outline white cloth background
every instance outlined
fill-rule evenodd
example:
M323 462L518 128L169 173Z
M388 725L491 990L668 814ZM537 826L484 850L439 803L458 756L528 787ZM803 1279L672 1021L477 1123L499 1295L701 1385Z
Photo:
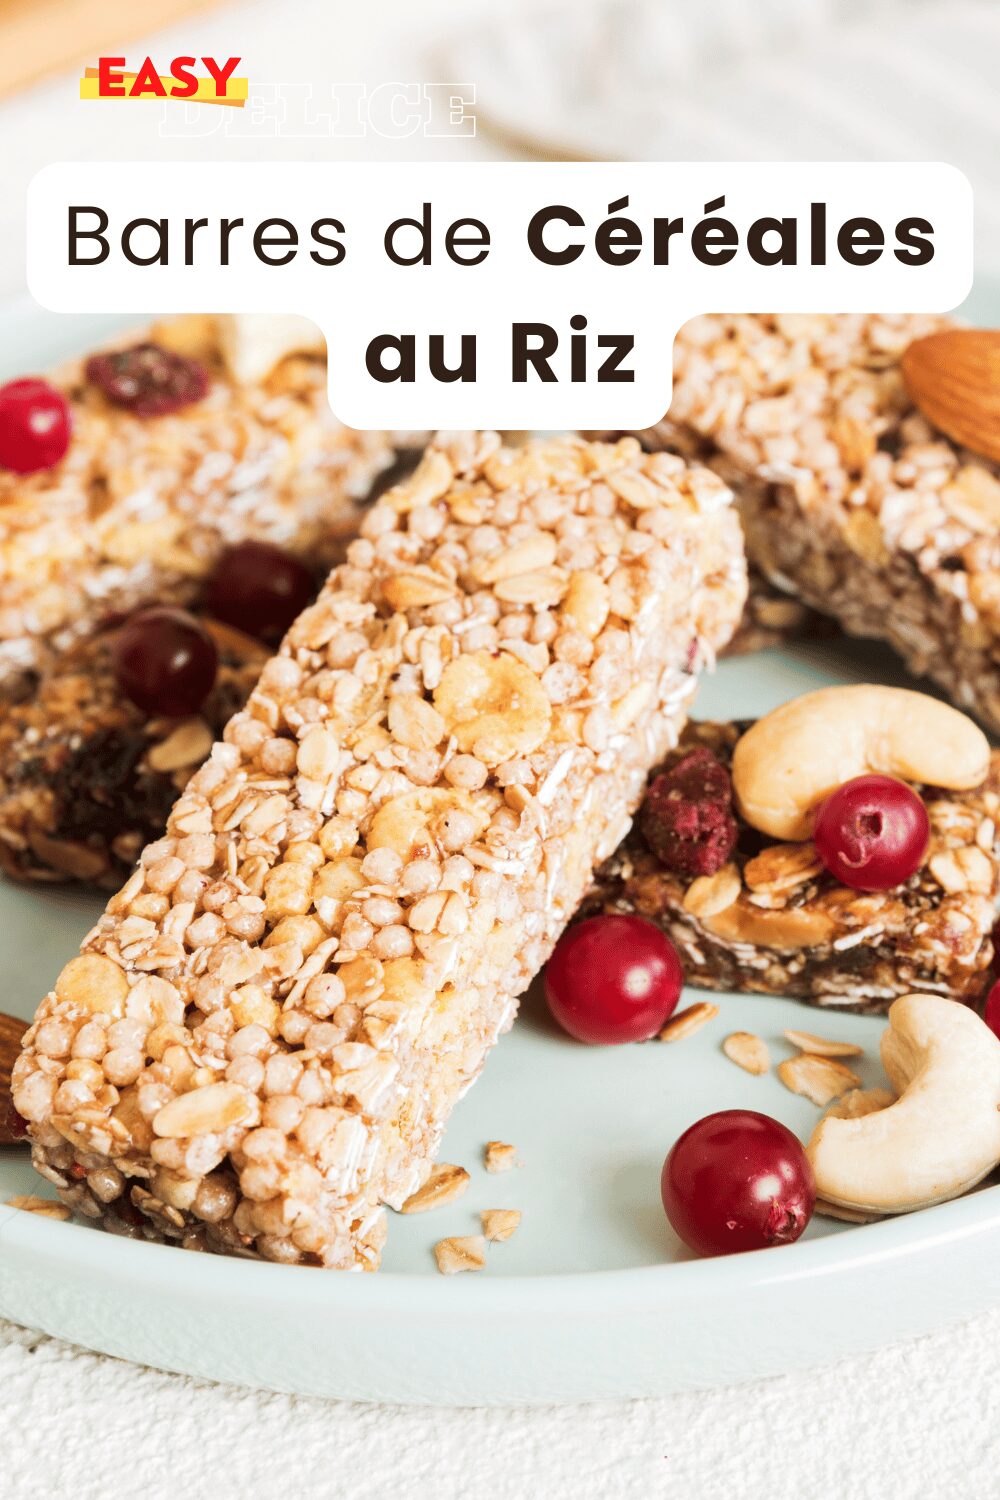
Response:
M584 1407L464 1411L368 1407L247 1392L142 1370L0 1324L0 1493L8 1500L163 1500L290 1495L306 1500L390 1494L429 1500L678 1496L686 1500L915 1499L973 1500L1000 1494L1000 1310L969 1325L805 1376L654 1401ZM606 80L574 95L565 63L593 31L585 5L574 6L575 25L539 50L515 20L498 46L495 32L507 11L494 0L425 0L419 11L402 0L360 6L345 0L271 0L222 8L148 42L154 54L242 52L251 80L476 80L483 114L509 117L512 81L522 105L522 128L555 124L563 141L602 127L620 155L942 157L965 167L976 182L984 265L997 264L996 68L1000 13L989 0L887 0L864 6L831 0L733 0L720 4L644 3L645 24L668 38L675 65L668 90L637 90L630 110L610 109ZM159 106L98 106L77 101L75 80L62 78L0 105L0 296L23 291L23 189L37 167L57 158L296 157L500 155L504 148L486 133L464 142L257 139L181 141L159 137ZM704 67L706 34L729 60ZM822 87L810 85L806 57L823 70ZM545 118L529 106L547 88ZM755 62L746 54L764 40L766 56ZM477 41L477 24L494 30L487 44ZM649 48L638 48L648 75Z
M514 1410L393 1408L295 1398L198 1383L85 1353L0 1324L0 1491L7 1500L356 1500L686 1500L986 1500L1000 1493L1000 1427L997 1423L1000 1310L963 1328L816 1372L744 1387L649 1401Z

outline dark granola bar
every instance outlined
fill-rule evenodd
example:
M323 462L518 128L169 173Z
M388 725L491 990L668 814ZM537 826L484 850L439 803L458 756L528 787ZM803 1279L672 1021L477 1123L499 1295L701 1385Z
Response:
M30 697L6 710L0 725L0 867L13 878L54 881L76 879L114 888L124 879L144 844L160 836L173 802L231 717L245 703L269 654L265 645L229 627L207 619L203 621L214 640L220 657L216 683L198 716L181 720L150 718L121 694L111 665L112 629L82 640L51 665Z
M642 818L599 872L585 910L635 913L653 920L667 932L680 952L688 982L711 989L795 996L819 1005L880 1012L898 996L913 991L939 993L970 1002L980 1000L992 981L992 931L1000 906L1000 753L996 751L985 784L970 793L922 788L933 832L925 865L905 884L885 892L865 893L841 885L821 866L812 843L782 843L755 830L736 814L740 837L730 863L713 875L688 878L666 870L642 834ZM727 768L745 723L689 723L680 743L654 775L669 769L696 746L707 746Z
M777 588L835 619L846 633L891 643L914 673L931 677L956 703L995 730L1000 729L1000 466L948 439L915 408L903 384L900 360L910 343L949 324L927 315L715 315L693 319L676 340L674 393L668 418L638 436L646 447L693 455L714 469L735 489L750 563Z

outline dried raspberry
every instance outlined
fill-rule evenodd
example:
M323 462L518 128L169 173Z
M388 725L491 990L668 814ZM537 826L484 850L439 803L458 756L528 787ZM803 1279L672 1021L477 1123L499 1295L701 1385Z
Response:
M142 417L157 416L173 412L203 398L208 388L208 374L200 364L149 341L124 350L93 356L86 363L86 379L101 389L109 401Z
M655 778L649 787L640 814L640 829L653 853L669 871L689 878L714 874L727 863L737 842L738 830L732 811L732 785L728 771L707 747L698 747L686 755L669 771Z

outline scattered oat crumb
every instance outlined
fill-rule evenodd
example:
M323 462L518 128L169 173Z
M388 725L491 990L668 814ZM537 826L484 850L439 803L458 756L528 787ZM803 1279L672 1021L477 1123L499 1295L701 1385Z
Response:
M882 1216L862 1210L829 1202L818 1197L815 1203L815 1213L822 1216L857 1224L866 1224L878 1221Z
M779 1064L777 1071L781 1082L792 1092L805 1096L822 1108L835 1099L860 1085L861 1080L850 1068L835 1059L802 1053Z
M521 1212L513 1209L490 1209L480 1212L485 1238L492 1242L502 1242L510 1239L518 1228L521 1220Z
M70 1220L71 1211L66 1205L53 1200L33 1195L18 1195L6 1200L6 1206L34 1213L40 1216L60 1221Z
M487 1172L498 1173L510 1170L517 1164L517 1154L516 1147L511 1144L495 1141L489 1141L486 1145L484 1153L484 1161Z
M445 1238L438 1242L434 1248L438 1269L442 1274L449 1275L467 1271L477 1271L483 1269L485 1262L485 1243L484 1236L480 1234Z
M746 1032L735 1032L726 1037L722 1045L723 1051L729 1059L749 1073L760 1076L764 1074L770 1069L770 1054L766 1043L754 1034Z
M823 1057L862 1057L864 1048L855 1044L824 1038L808 1032L795 1029L786 1029L783 1034L787 1041L806 1053Z
M658 1040L665 1042L676 1042L693 1034L709 1021L719 1015L719 1006L710 1002L701 1001L687 1007L673 1015L658 1034Z
M465 1192L470 1182L470 1175L467 1170L457 1165L441 1163L433 1166L424 1184L404 1202L400 1211L405 1214L419 1213L441 1206L455 1200Z

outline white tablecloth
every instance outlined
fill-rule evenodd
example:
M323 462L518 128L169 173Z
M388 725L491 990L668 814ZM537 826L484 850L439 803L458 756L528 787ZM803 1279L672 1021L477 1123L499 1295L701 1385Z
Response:
M8 1500L178 1500L384 1496L501 1500L675 1496L688 1500L835 1500L914 1500L947 1495L954 1500L1000 1494L1000 1426L996 1419L1000 1381L1000 1310L964 1327L805 1376L663 1400L556 1409L466 1411L364 1407L209 1386L103 1358L0 1324L0 1493ZM450 76L426 62L427 38L459 16L463 26L488 0L425 0L419 11L402 0L360 6L341 0L283 0L283 4L243 4L186 23L149 47L157 55L243 52L250 78L369 80ZM211 141L180 141L159 136L157 107L80 104L72 80L65 77L0 106L0 295L22 291L23 189L35 169L54 158L187 157L221 154ZM464 142L245 139L225 145L231 159L297 157L500 154L483 135Z
M257 1393L174 1377L101 1358L0 1323L0 1492L9 1500L348 1500L681 1500L984 1500L1000 1493L1000 1433L997 1390L1000 1310L959 1329L804 1376L659 1400L556 1408L459 1410L378 1407Z

